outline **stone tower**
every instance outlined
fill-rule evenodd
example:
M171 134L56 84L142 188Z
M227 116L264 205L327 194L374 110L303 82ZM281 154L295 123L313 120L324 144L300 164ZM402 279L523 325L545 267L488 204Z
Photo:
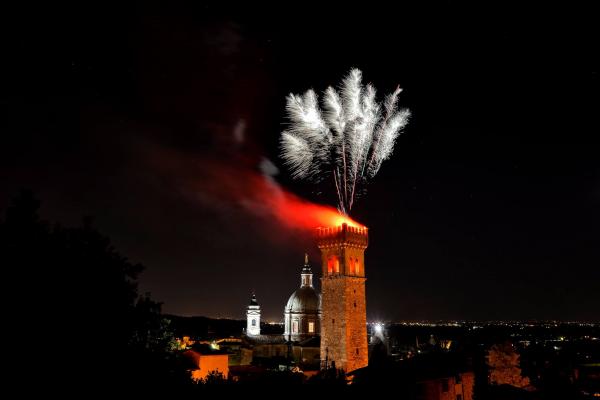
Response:
M255 294L253 294L249 305L247 309L247 324L246 335L253 336L260 335L260 314L261 316L260 306L257 301Z
M345 224L338 227L317 229L317 243L322 255L322 299L321 310L322 314L321 327L321 361L330 365L334 360L336 368L341 368L348 372L364 367L368 365L368 353L365 286L364 252L368 245L368 229L351 227Z

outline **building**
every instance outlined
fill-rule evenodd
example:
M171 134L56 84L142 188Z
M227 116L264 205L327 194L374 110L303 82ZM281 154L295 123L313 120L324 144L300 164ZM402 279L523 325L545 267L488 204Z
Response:
M353 384L384 388L394 393L395 397L419 400L473 400L473 394L475 378L470 359L457 354L439 353L429 353L398 362L381 359L377 362L373 359L367 367L355 371L350 374Z
M349 372L368 366L368 353L365 284L364 252L368 245L368 229L352 227L344 223L341 227L327 228L318 228L317 233L317 242L322 258L322 270L321 287L322 291L321 312L321 360L326 367L334 365Z
M247 326L246 331L247 335L252 336L260 335L260 317L261 315L260 306L257 301L255 294L253 294L250 303L247 308Z
M284 312L284 328L285 326L284 336L287 341L296 342L300 342L319 335L320 331L321 307L321 298L313 286L313 274L310 266L308 262L308 255L305 253L305 258L304 265L301 272L301 282L300 286L290 297L286 305Z
M317 244L321 252L322 263L321 296L313 287L313 273L306 254L301 274L300 286L290 297L284 309L284 325L283 344L281 338L260 334L260 307L254 295L247 311L247 339L250 345L254 345L256 357L282 357L285 349L287 358L298 362L312 365L320 358L320 367L335 367L349 372L368 366L368 348L366 312L364 252L368 245L368 228L351 227L344 223L340 227L328 228L318 228L317 233ZM315 355L316 348L319 355Z
M229 373L229 361L228 354L222 352L210 350L205 346L196 346L191 350L184 351L184 356L188 359L191 364L190 372L192 380L202 380L207 378L212 373L217 373L222 374L224 378L227 378Z
M292 363L304 370L318 370L320 366L320 340L321 298L313 285L313 273L308 261L308 257L305 253L304 263L300 276L300 286L289 298L284 309L284 334L261 334L260 327L260 306L254 294L247 309L247 326L244 340L246 347L243 351L251 352L251 357L241 357L242 360L250 360L253 364L274 367Z
M417 382L416 398L419 400L473 400L474 372L462 372L452 376L427 378L421 381Z

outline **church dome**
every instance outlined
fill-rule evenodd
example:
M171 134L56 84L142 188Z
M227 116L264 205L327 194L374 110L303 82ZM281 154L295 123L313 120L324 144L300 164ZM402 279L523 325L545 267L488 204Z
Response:
M321 297L314 288L312 282L313 275L308 261L308 257L305 253L305 262L301 272L301 285L290 297L286 305L284 314L285 322L284 336L287 341L299 342L312 337L318 336L320 331Z
M308 286L298 288L290 297L285 308L285 312L298 313L316 313L320 311L320 296L312 286Z

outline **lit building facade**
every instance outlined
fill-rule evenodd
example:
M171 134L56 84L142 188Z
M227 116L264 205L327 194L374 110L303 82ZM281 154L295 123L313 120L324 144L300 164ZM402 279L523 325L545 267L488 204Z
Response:
M193 367L190 371L192 379L196 381L206 379L210 373L221 373L225 379L228 377L229 371L229 360L227 354L211 354L210 352L205 354L201 352L193 350L187 350L183 355L191 361Z

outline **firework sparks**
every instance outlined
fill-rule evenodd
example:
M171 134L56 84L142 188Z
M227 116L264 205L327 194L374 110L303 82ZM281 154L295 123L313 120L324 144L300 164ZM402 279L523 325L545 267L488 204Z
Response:
M398 109L398 97L401 91L399 87L392 93L385 97L383 105L377 102L375 88L369 84L363 87L361 70L354 69L344 78L339 92L331 87L326 88L322 101L323 111L319 106L319 99L313 90L309 90L303 95L290 94L287 98L287 115L290 123L287 129L281 133L281 155L285 164L289 167L294 178L316 181L327 179L333 179L338 200L338 210L345 215L351 210L356 196L362 186L379 171L383 161L389 158L392 153L396 139L408 122L411 113L406 109Z

